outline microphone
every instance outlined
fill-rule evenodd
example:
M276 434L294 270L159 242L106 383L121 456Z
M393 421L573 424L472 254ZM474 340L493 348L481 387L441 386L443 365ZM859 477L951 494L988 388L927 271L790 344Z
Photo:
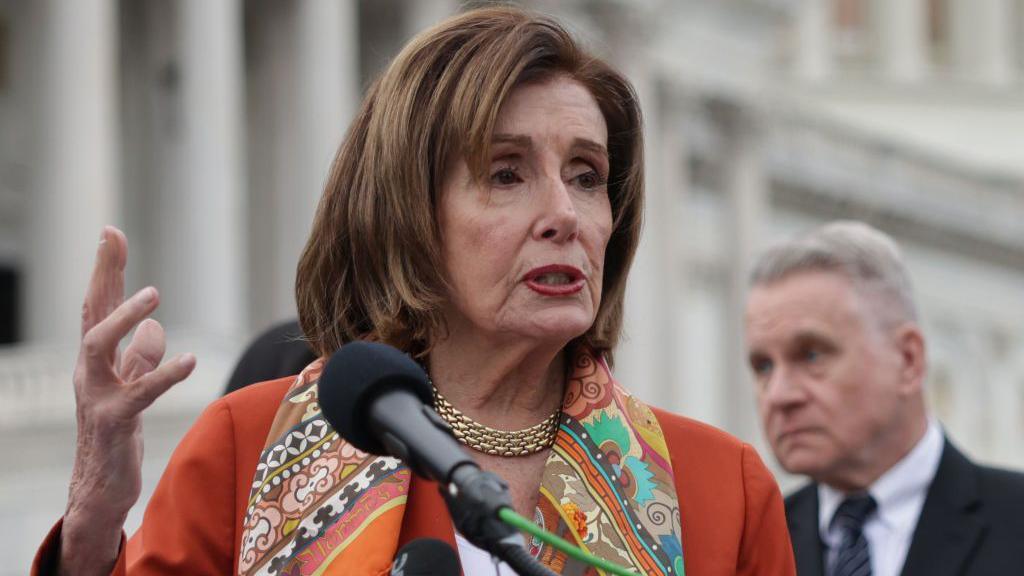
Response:
M408 543L397 553L390 572L390 576L461 576L461 567L456 553L450 545L443 541L431 538L419 538Z
M361 341L353 341L339 348L328 361L318 382L318 398L323 415L341 437L364 452L397 457L419 475L437 482L457 529L473 544L505 560L516 572L525 576L554 576L552 572L535 561L525 550L523 536L499 517L499 511L512 506L508 485L497 475L483 470L464 452L453 436L448 426L432 408L433 394L425 371L414 361L399 350L385 344Z
M331 356L322 372L319 383L319 402L324 417L344 439L362 451L374 454L395 456L405 462L415 473L444 485L449 484L456 469L463 466L479 467L459 446L451 435L448 426L432 409L432 391L425 371L408 356L393 347L378 343L355 341L343 346Z

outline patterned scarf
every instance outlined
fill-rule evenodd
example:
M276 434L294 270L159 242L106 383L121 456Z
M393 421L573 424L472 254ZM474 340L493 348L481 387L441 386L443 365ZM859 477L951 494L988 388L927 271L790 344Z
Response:
M396 553L412 472L397 459L364 454L341 439L322 416L317 401L317 382L325 361L321 358L305 369L292 385L278 410L256 470L247 507L239 561L239 574L315 575L355 573L370 560L384 563ZM684 574L679 508L669 454L661 428L649 407L631 396L614 380L604 359L584 349L573 358L572 374L567 382L560 429L544 468L535 522L597 556L645 574ZM531 553L555 572L568 576L597 573L549 546L533 540Z

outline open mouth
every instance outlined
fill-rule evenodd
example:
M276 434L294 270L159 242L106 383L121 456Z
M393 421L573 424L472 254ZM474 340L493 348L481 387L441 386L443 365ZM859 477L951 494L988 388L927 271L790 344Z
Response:
M525 284L536 292L548 296L562 296L574 294L582 290L586 281L584 274L578 268L562 265L551 265L533 269L524 276Z
M535 282L542 285L552 286L569 284L573 282L573 276L565 273L549 273L540 275L532 279Z

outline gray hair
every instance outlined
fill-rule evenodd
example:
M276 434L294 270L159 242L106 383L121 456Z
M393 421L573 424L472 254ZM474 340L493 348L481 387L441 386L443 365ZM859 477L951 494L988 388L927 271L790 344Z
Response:
M754 264L749 283L753 287L771 284L797 272L823 271L838 273L846 277L862 295L873 301L872 296L882 296L893 306L887 306L889 319L899 322L918 320L909 277L898 247L890 236L864 223L857 221L836 221L824 225L803 236L772 247L760 256Z

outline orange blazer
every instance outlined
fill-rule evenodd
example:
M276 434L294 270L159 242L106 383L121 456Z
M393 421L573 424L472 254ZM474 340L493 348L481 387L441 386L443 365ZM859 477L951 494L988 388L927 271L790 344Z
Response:
M113 574L160 574L229 575L237 572L242 524L256 466L275 413L293 378L289 377L247 387L211 403L178 445L148 504L140 529L122 547ZM686 576L762 575L771 576L796 575L781 495L774 480L752 447L708 425L654 408L668 444L679 497ZM427 536L441 539L456 547L452 523L435 483L413 477L398 548L413 539ZM61 523L56 524L36 554L31 574L55 574ZM391 558L367 558L367 575L387 574Z

